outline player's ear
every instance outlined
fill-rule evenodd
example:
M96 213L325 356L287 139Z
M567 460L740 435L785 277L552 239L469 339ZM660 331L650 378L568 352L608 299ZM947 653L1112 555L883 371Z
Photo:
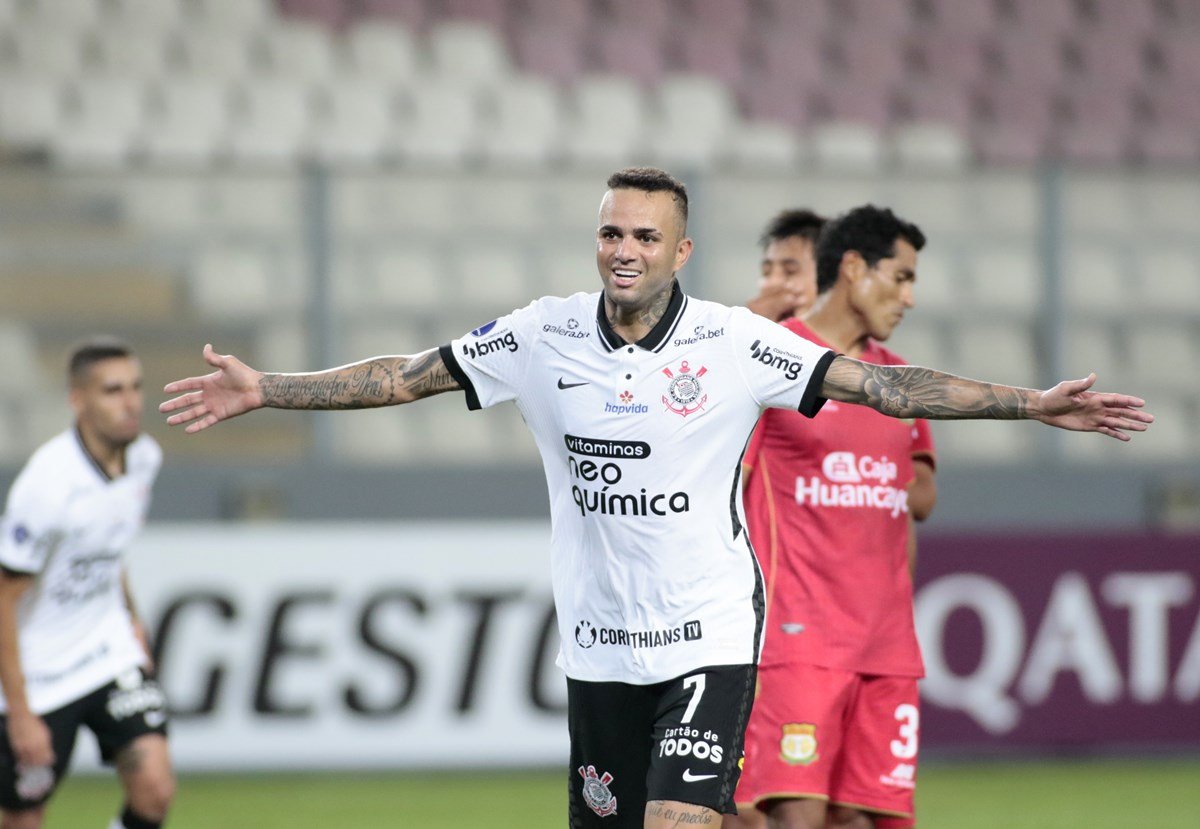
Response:
M681 270L690 257L693 249L693 240L689 237L684 237L678 242L674 264L674 271Z
M856 285L865 275L868 269L866 261L858 251L848 250L843 255L839 267L839 278L847 280L851 286Z

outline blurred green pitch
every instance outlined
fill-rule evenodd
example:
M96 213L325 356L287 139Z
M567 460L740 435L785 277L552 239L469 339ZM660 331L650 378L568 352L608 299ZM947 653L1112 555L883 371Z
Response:
M176 806L167 825L172 829L419 829L556 829L566 824L566 772L495 772L428 774L398 773L185 776L180 782ZM1131 826L1194 826L1200 811L1200 758L1131 760L927 763L921 770L918 794L919 829L994 829L1025 826L1040 829L1126 829ZM108 777L70 778L49 807L47 829L101 827L114 815L118 800L116 781Z

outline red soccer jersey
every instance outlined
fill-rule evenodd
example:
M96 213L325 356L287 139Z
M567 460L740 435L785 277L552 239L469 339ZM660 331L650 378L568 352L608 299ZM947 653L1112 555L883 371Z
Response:
M912 481L914 455L933 463L933 443L927 422L892 419L864 406L828 401L818 416L811 419L781 408L764 411L743 459L748 469L744 500L750 537L765 575L767 588L767 629L761 664L800 662L866 674L923 676L923 667L913 621L913 590L907 561L908 514L906 486ZM900 357L872 340L858 359L877 364L905 364ZM781 323L807 339L828 347L807 325L794 319Z

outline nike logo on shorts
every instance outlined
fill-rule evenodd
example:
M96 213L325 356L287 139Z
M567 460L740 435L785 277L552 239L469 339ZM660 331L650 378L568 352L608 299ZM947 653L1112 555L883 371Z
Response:
M563 390L589 384L588 381L573 383L565 383L561 376L558 380L557 385L558 389Z
M682 776L683 782L696 782L715 778L719 775L714 774L700 775L693 774L690 769L685 769Z

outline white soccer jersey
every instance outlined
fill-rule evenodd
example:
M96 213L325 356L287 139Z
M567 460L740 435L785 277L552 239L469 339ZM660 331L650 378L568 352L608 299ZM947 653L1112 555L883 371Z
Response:
M0 567L37 576L18 604L19 644L29 706L38 715L57 709L106 684L128 668L144 664L145 656L135 637L121 584L122 554L143 525L150 502L151 489L161 464L161 449L150 436L141 436L126 448L126 475L111 480L86 452L76 431L71 428L47 442L34 453L11 487L0 535ZM0 711L8 708L0 692Z
M600 293L541 299L442 347L441 356L474 410L514 399L534 436L543 460L551 503L553 588L562 643L558 663L572 679L647 684L671 679L703 666L756 663L763 624L762 580L742 522L740 458L763 406L787 407L812 415L822 406L819 389L834 354L753 313L687 297L676 287L665 315L644 340L628 345L610 328Z

